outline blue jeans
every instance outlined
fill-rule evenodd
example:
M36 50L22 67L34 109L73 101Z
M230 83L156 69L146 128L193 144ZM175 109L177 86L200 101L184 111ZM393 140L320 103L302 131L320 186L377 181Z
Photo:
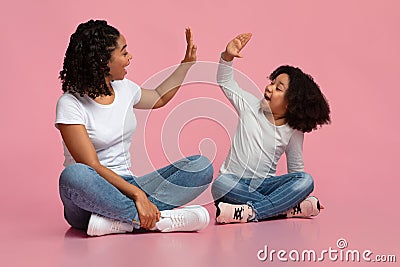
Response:
M98 174L94 169L86 165L77 163L69 166L64 169L60 176L59 185L60 196L64 206L64 216L67 221L72 227L80 229L86 229L92 212L114 219L135 224L137 229L140 224L137 208L134 201L122 193ZM212 180L213 176L213 169L210 161L206 158L202 156L192 156L178 161L170 165L151 173L141 177L131 176L122 176L123 179L143 190L147 195L149 200L156 205L159 210L165 210L174 208L186 204L194 199L198 196L208 187Z
M252 207L256 214L255 221L274 217L280 215L294 207L308 196L314 190L314 185L312 177L308 174L303 172L293 173L280 176L268 177L263 179L241 178L231 174L225 174L221 175L213 182L211 190L216 206L220 202L235 204L247 204Z

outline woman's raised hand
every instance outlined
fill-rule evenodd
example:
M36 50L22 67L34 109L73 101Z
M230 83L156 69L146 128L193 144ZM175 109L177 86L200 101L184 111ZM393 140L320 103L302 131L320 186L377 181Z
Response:
M225 52L222 55L223 59L227 61L231 61L235 57L243 58L240 52L245 46L251 38L252 34L253 33L242 33L237 36L233 39L227 44Z
M186 38L187 46L185 56L181 63L188 63L190 62L195 63L197 58L196 51L197 51L197 47L194 43L193 40L193 36L192 31L190 27L189 26L186 30L185 35L186 33Z

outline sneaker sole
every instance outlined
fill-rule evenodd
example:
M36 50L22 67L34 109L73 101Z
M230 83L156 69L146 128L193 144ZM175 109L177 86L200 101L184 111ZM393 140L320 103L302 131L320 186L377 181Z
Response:
M128 229L112 230L102 231L101 228L102 222L104 219L102 216L92 213L88 225L87 232L86 232L88 236L100 236L112 234L119 234L128 232L134 230L132 229Z
M205 218L205 225L201 228L195 231L199 231L204 229L208 226L210 221L210 217L207 209L202 206L198 205L192 205L190 206L186 206L183 208L188 209L193 209L200 210L203 215L205 215L201 217L204 218Z

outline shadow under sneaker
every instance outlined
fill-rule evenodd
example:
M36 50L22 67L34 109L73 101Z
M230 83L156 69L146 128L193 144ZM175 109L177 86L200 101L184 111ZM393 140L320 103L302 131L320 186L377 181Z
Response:
M199 231L203 229L208 225L210 220L208 211L203 207L199 205L192 205L194 206L189 206L178 209L172 210L166 210L160 211L161 215L160 221L156 222L156 229L162 232L184 232Z
M318 215L320 211L320 205L319 201L316 197L312 196L308 196L308 197L297 205L287 212L287 217L291 217L304 218Z
M87 231L87 235L92 236L100 236L104 235L131 232L133 231L133 225L128 223L108 218L105 217L97 214L92 213L91 217L90 218Z

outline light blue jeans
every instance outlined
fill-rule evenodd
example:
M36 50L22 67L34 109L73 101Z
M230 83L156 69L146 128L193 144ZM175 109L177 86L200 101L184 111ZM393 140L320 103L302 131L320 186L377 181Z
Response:
M231 174L225 174L221 175L213 182L211 190L216 206L220 202L235 204L247 204L252 207L256 214L255 221L274 217L280 215L294 207L308 196L314 190L314 183L312 178L309 174L302 172L292 173L280 176L268 177L264 179L240 178Z
M71 226L78 229L86 229L92 212L109 218L140 225L138 213L134 201L122 193L98 174L94 169L86 165L77 163L69 166L64 169L60 176L59 185L60 196L64 206L64 217ZM213 176L213 170L211 162L205 157L197 155L185 158L156 171L141 177L129 176L122 176L123 179L143 190L147 195L149 200L156 205L159 210L165 210L174 208L186 204L194 199L198 196L208 187L212 180Z

